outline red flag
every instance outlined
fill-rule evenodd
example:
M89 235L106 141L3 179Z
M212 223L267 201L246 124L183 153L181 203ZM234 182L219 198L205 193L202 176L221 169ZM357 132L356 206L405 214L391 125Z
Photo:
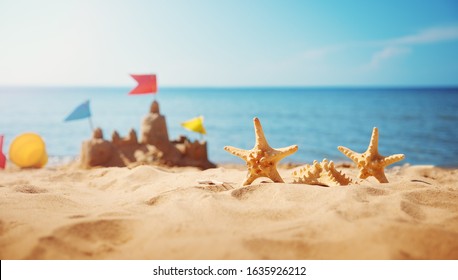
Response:
M146 74L148 75L131 75L138 83L137 87L130 91L129 94L144 94L151 93L155 94L157 92L157 88L156 75Z
M0 135L0 169L4 169L6 164L6 158L2 151L3 142L4 136L2 135Z

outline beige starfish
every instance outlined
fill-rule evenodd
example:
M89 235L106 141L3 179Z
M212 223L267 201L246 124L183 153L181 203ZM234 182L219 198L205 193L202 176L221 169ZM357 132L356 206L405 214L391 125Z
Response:
M387 166L404 159L405 158L404 154L397 154L385 157L378 153L378 129L374 126L368 149L364 153L360 154L353 151L345 147L341 146L338 147L339 151L356 163L358 168L360 169L359 178L364 179L370 176L374 176L380 183L388 183L387 179L384 172L384 168Z
M333 161L328 162L327 159L322 159L324 160L320 163L315 160L312 165L306 165L298 170L294 171L291 175L296 178L295 183L302 183L311 185L334 186L345 186L352 183L352 180L343 173L337 170L334 165Z
M276 168L278 162L285 157L292 154L298 150L298 146L294 145L284 148L274 149L269 146L266 139L260 122L258 118L253 118L256 140L254 148L250 150L245 150L229 146L224 147L225 150L234 155L242 159L246 162L248 169L247 179L243 183L243 185L249 185L256 179L260 177L269 177L273 182L284 183Z

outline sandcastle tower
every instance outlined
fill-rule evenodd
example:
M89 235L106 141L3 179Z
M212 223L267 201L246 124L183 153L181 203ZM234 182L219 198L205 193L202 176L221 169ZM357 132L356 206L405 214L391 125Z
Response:
M92 139L83 142L82 146L81 157L81 162L84 167L98 166L102 166L111 160L114 151L112 143L103 139L103 133L101 128L96 128L93 132Z
M150 108L150 112L143 120L141 128L141 137L140 144L146 144L153 145L162 150L170 144L169 139L168 132L166 124L165 116L160 114L159 106L158 101L154 100Z

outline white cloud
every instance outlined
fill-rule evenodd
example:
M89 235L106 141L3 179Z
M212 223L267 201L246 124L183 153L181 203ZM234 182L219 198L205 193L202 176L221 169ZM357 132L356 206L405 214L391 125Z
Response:
M410 45L430 43L440 42L445 41L454 40L458 39L458 26L453 26L451 27L433 28L427 29L422 31L417 34L404 36L387 41L391 44L402 45Z
M326 46L314 49L309 49L299 55L304 60L312 60L325 59L329 54L349 50L378 47L376 48L382 48L372 54L370 62L363 67L367 69L374 69L379 67L382 63L382 62L392 58L407 54L413 51L415 45L436 43L448 41L458 40L458 26L451 26L447 27L441 27L425 29L417 33L384 40L370 41L358 41Z
M371 61L369 64L369 68L377 68L383 62L391 58L399 56L410 53L411 49L406 47L390 46L388 46L379 51L375 52L372 57Z
M446 41L454 40L458 39L458 26L451 26L453 27L433 28L424 30L416 34L404 36L385 41L375 42L376 45L384 45L383 49L374 53L370 62L367 68L374 69L378 68L384 61L389 59L410 53L415 45L436 43Z

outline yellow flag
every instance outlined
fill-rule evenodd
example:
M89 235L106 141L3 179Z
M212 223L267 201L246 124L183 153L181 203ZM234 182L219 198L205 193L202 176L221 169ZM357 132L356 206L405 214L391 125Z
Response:
M202 134L206 134L206 131L203 125L203 116L200 116L189 120L182 123L181 124L183 127L191 131L196 132Z

